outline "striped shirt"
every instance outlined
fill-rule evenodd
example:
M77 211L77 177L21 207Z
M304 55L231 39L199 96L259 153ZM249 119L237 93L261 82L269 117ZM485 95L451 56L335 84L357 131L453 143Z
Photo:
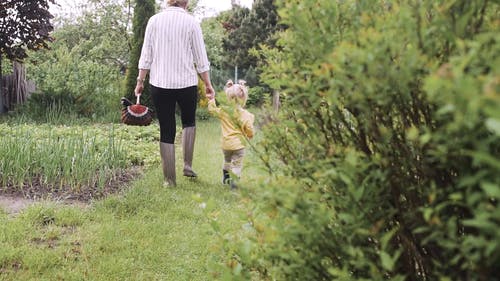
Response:
M149 70L149 83L154 86L166 89L179 89L194 86L198 84L198 77L197 73L208 72L210 64L208 60L204 42L200 25L195 18L183 9L178 7L168 7L163 11L151 17L148 22L145 33L144 41L138 66L141 69L145 69Z

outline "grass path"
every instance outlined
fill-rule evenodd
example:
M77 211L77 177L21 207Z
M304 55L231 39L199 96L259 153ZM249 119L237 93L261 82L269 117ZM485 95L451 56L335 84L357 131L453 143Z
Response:
M177 159L178 187L163 189L161 171L159 167L149 170L125 192L94 203L87 207L63 206L48 202L34 204L13 218L0 210L0 280L209 280L212 275L211 264L220 258L212 249L216 240L207 215L207 208L214 212L222 228L238 229L245 223L244 218L236 211L242 205L239 193L232 192L220 184L222 156L219 147L219 130L217 122L200 122L198 126L194 168L201 177L194 181L181 177L181 145L177 145ZM252 177L248 174L246 182Z

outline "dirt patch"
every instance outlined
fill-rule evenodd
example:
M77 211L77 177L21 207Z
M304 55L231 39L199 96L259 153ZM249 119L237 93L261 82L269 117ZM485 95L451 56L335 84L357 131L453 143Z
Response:
M91 185L75 187L65 185L55 186L44 184L40 178L35 178L28 184L22 186L11 184L4 187L0 187L0 209L4 209L7 213L12 214L18 213L27 207L38 201L44 200L48 200L66 204L85 206L92 200L101 199L110 194L114 194L121 191L127 187L128 183L140 176L143 171L142 167L132 167L132 168L121 170L116 172L102 185Z
M24 199L26 198L13 197L9 197L1 195L0 196L0 209L4 209L6 212L11 214L15 213L19 213L19 212L35 202L34 200Z

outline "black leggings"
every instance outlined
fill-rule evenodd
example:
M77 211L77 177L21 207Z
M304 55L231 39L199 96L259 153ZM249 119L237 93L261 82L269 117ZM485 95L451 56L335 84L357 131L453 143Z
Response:
M190 127L194 127L196 122L197 95L198 91L196 86L180 89L169 89L159 88L151 85L151 95L156 111L156 116L158 117L160 128L160 142L173 144L175 139L176 131L176 121L175 114L176 104L179 105L181 116L182 128Z

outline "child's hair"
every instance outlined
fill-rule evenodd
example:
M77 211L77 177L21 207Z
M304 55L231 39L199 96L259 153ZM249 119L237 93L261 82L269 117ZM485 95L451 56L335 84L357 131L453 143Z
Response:
M246 82L247 81L239 79L237 84L234 84L232 80L228 80L224 88L224 90L229 101L231 101L244 107L248 98L248 87L246 86Z
M188 2L188 0L167 0L167 5L171 6L175 6L178 7L186 5Z

